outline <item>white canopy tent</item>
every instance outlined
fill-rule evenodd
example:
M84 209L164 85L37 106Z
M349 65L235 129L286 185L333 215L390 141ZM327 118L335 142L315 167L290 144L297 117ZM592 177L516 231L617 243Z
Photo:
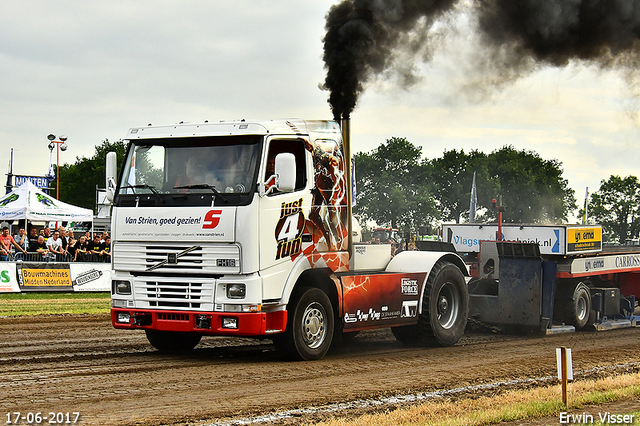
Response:
M26 181L22 185L0 199L0 221L22 220L35 221L80 222L93 222L93 210L71 205L52 198L37 187L30 181Z

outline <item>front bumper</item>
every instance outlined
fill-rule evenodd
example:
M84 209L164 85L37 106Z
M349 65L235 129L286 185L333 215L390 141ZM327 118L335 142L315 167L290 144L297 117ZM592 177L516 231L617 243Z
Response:
M282 332L286 329L287 311L241 313L229 312L206 312L184 311L139 309L111 308L111 319L114 327L120 329L150 329L162 331L185 332L192 332L209 335L260 337Z

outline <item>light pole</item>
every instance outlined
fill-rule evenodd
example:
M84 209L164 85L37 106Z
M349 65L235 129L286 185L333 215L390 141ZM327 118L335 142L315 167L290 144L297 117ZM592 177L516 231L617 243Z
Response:
M56 160L56 199L60 200L59 199L59 154L60 150L66 151L68 146L66 145L67 136L61 136L57 137L53 134L49 134L46 138L50 141L48 147L51 153L55 145L57 153Z

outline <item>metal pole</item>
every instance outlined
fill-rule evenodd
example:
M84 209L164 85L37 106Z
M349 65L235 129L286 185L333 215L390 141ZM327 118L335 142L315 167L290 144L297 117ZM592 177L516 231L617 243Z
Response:
M350 258L352 254L353 233L352 220L352 190L353 186L351 168L351 146L350 118L342 118L341 126L342 124L342 132L345 156L345 165L346 181L348 182L347 189L347 227L348 231L347 248Z
M56 142L57 154L57 161L56 178L57 182L56 195L56 199L59 200L59 148L60 146L58 142Z

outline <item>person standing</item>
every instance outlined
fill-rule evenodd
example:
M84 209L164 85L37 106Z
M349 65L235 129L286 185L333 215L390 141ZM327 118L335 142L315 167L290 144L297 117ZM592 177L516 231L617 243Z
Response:
M45 242L46 243L51 236L51 231L49 227L48 226L43 229L43 234Z
M20 252L26 255L26 250L19 246L14 239L9 233L9 228L6 226L2 228L2 235L0 235L0 242L2 245L2 250L0 256L5 256L4 258L0 257L0 260L8 260L8 257L11 253L11 246L14 245L16 252Z
M101 254L103 256L104 262L110 262L111 260L111 239L109 235L107 234L105 238L105 240Z
M23 250L27 251L28 249L29 239L24 228L20 228L18 232L18 234L13 237L16 242Z
M7 261L10 255L10 249L9 247L5 245L5 244L0 235L0 261Z
M45 243L43 235L39 235L35 243L30 245L29 252L34 253L39 253L40 256L37 257L37 260L46 261L49 252ZM34 258L30 260L35 260Z
M77 250L79 245L79 242L72 236L71 236L68 242L68 244L66 250L70 261L75 261L76 259Z
M95 232L93 242L89 246L89 252L91 253L92 261L98 262L102 260L103 252L105 246L103 242L101 242L101 236Z
M87 259L88 254L87 250L87 243L85 235L81 235L80 238L75 245L74 260L74 261L81 262L86 261Z
M46 240L46 246L50 253L55 255L58 261L62 260L62 258L65 252L62 246L62 241L60 237L60 233L57 229L50 238Z
M63 249L66 254L67 251L68 242L67 233L65 227L61 226L58 229L62 246Z
M28 241L29 246L28 247L27 251L30 252L35 251L30 248L32 247L36 247L38 240L38 232L36 227L32 226L29 232Z

